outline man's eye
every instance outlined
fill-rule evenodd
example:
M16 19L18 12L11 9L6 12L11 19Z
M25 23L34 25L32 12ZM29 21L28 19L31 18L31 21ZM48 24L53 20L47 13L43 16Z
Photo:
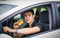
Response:
M27 15L30 16L30 15L31 14Z
M23 16L26 17L26 15Z

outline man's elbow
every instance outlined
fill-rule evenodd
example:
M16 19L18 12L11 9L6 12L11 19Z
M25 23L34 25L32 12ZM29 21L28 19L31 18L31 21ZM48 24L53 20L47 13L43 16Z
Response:
M40 32L41 31L39 27L37 26L35 27L33 27L35 32L36 34L36 32Z

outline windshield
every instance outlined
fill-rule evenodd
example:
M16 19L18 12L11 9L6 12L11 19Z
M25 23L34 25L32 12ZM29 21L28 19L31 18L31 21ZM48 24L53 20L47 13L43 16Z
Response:
M17 6L17 5L5 4L0 4L0 15L12 9Z

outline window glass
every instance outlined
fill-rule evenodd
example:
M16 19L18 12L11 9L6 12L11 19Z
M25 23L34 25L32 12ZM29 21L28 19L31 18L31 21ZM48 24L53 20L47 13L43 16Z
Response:
M58 10L60 14L60 4L57 4Z
M60 20L60 4L57 4L57 6L59 14L59 20ZM59 25L56 27L60 28L60 21L59 22Z
M14 5L6 4L0 4L0 15L16 7L18 5Z

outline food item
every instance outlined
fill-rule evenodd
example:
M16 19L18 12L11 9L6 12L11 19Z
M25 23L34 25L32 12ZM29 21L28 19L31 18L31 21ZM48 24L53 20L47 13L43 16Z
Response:
M23 20L19 20L17 21L19 26L21 26L23 24Z

